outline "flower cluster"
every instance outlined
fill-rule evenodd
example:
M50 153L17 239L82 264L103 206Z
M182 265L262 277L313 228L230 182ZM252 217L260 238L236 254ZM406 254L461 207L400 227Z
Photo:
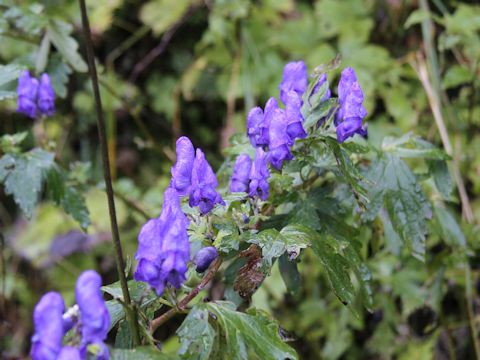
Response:
M169 188L165 191L162 211L159 218L149 220L142 228L138 237L139 245L135 258L139 262L134 275L135 280L147 282L156 291L159 296L163 293L165 287L169 284L177 288L186 280L187 263L190 259L190 245L187 230L190 223L181 209L180 202L180 196L189 196L189 206L199 208L201 214L204 215L211 211L216 204L225 205L220 195L216 190L218 183L215 174L206 159L203 152L199 149L195 150L190 140L186 137L180 137L176 143L176 151L177 157L175 165L171 169L172 177ZM213 259L209 262L203 261L199 268L206 268Z
M33 360L80 359L87 359L87 347L94 345L97 349L96 358L100 360L109 360L109 351L104 342L107 336L110 320L109 314L103 299L101 291L101 278L94 270L89 270L82 273L79 277L76 284L75 293L77 304L73 315L65 312L64 302L60 294L55 292L49 292L42 297L34 309L34 320L35 332L32 338L31 356ZM73 327L81 338L78 347L62 345L63 336Z
M301 111L308 86L308 76L306 64L302 61L288 63L284 68L282 80L279 86L280 98L284 105L284 109L279 108L277 100L273 97L268 100L263 110L259 107L254 107L247 115L247 135L252 146L256 148L256 156L253 163L248 155L242 154L237 157L231 181L230 191L235 192L248 192L251 197L257 196L264 200L268 199L268 179L270 175L267 165L269 162L274 169L281 170L284 162L293 159L291 149L297 138L305 138L307 134L303 126L304 119ZM335 123L338 142L342 142L356 133L366 137L366 127L363 127L362 122L367 113L363 105L363 93L358 83L353 69L347 67L342 73L338 88L338 96L339 108L335 117ZM320 103L330 99L331 92L328 86L326 74L322 73L318 78L317 82L307 96L307 102L325 85L327 88L320 99ZM319 123L326 119L322 118Z
M53 115L55 108L55 95L53 87L52 87L49 75L45 73L40 76L40 81L33 77L31 77L29 72L25 69L22 73L18 81L17 93L18 97L17 104L17 111L26 115L32 118L36 118L39 114L43 114L49 116Z

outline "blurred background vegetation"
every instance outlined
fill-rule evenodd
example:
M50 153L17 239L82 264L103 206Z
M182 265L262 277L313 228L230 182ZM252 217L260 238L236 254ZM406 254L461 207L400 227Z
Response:
M384 244L370 243L370 233L389 230L383 226L361 230L362 243L373 273L375 311L356 318L336 300L314 259L306 257L300 266L302 289L289 294L276 268L253 298L252 304L275 315L303 359L336 358L462 359L475 358L470 330L480 322L479 282L480 158L480 6L477 1L433 0L323 0L312 1L274 0L253 1L243 0L88 0L88 4L98 63L122 238L129 263L136 249L136 236L146 216L158 216L174 155L173 144L178 135L188 135L197 147L203 147L215 169L222 163L222 151L232 134L245 132L245 116L250 108L278 94L278 87L285 62L303 59L311 69L340 55L343 66L353 66L365 93L370 140L377 145L385 135L400 135L411 131L451 152L452 186L465 188L461 199L454 190L447 208L432 219L425 264ZM102 179L92 93L82 58L83 48L78 3L72 0L19 1L0 0L0 61L38 69L46 27L57 27L77 41L69 42L65 52L52 46L45 65L58 95L56 116L37 123L15 113L15 99L0 101L0 130L3 135L32 129L25 142L27 147L41 141L55 153L57 162L70 169L69 180L85 192L92 223L85 234L69 216L51 204L41 204L30 221L19 213L12 198L0 192L0 216L2 256L0 306L0 358L23 357L28 351L32 329L31 312L42 293L53 288L62 292L68 304L73 303L73 285L77 276L83 269L94 268L101 272L105 283L116 281L105 198L101 188ZM183 318L179 316L158 331L167 352L176 350L178 343L174 333ZM472 274L465 276L463 256L467 252ZM411 161L419 177L426 170ZM439 135L443 123L448 137ZM211 290L222 291L220 284ZM340 73L330 73L331 80Z

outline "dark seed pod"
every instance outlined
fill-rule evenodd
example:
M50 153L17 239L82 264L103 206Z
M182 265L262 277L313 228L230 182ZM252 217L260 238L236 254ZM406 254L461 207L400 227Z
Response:
M205 247L198 251L198 252L193 260L193 261L196 266L196 271L200 273L201 273L208 269L208 268L213 261L218 257L218 253L216 248L214 247Z

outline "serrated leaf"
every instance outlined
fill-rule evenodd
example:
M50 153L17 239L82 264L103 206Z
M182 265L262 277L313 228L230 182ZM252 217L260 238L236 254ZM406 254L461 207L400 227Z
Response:
M54 154L37 148L29 152L22 154L8 154L3 156L0 160L0 182L3 182L6 195L13 195L15 201L27 217L30 218L33 210L39 199L39 196L42 189L43 182L50 168L53 164Z
M423 261L425 254L425 238L427 230L426 220L431 217L431 208L415 177L406 164L399 158L392 154L386 154L371 165L367 177L373 184L369 190L369 197L370 201L367 213L367 218L374 218L383 204L387 210L393 227L410 250L415 257Z
M176 360L180 358L174 355L164 354L159 351L153 347L142 346L134 349L112 349L111 354L111 359L114 360L172 360Z
M178 353L185 359L200 360L207 360L213 358L214 346L216 334L215 330L209 323L209 314L207 310L195 306L190 312L176 332L180 338L181 346Z
M50 57L46 71L50 75L51 82L57 96L61 98L65 98L67 94L67 85L69 77L72 71L68 64L63 61L60 55L57 53Z
M382 144L382 149L388 152L394 153L396 155L403 158L422 158L432 160L446 160L450 159L450 156L440 149L435 147L430 143L418 137L414 136L410 133L408 133L399 138L385 137Z
M67 62L72 66L72 68L79 72L86 72L88 69L87 65L81 56L78 52L78 43L70 34L72 31L72 26L60 20L53 20L48 23L47 33L49 38L56 48L62 55Z
M280 330L278 324L264 313L252 309L247 313L236 312L234 303L219 301L195 305L199 309L211 313L210 322L216 325L220 333L215 339L222 352L222 358L235 360L239 359L246 360L257 359L266 360L289 359L297 359L298 357L294 349L287 345L280 336Z

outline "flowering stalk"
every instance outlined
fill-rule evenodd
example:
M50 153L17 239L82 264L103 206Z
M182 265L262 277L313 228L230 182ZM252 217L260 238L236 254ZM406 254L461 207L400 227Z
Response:
M122 290L123 298L126 305L125 308L126 316L132 331L133 339L135 345L140 345L140 335L136 312L134 310L129 291L126 276L124 271L125 267L116 216L113 187L111 178L108 151L105 134L105 126L100 95L92 42L89 22L86 7L85 0L79 0L86 47L88 67L93 89L96 107L97 117L97 125L99 136L104 174L111 226L112 236L114 246L117 271Z

